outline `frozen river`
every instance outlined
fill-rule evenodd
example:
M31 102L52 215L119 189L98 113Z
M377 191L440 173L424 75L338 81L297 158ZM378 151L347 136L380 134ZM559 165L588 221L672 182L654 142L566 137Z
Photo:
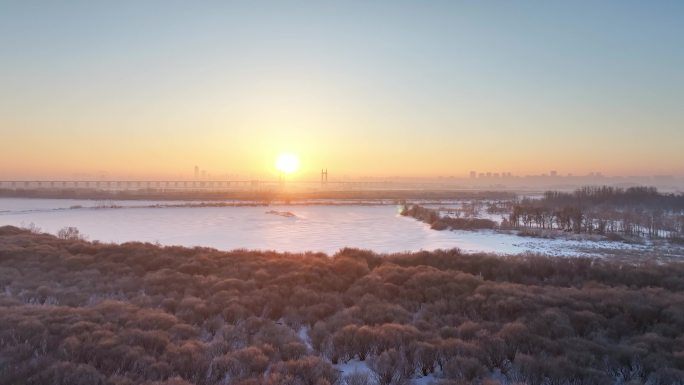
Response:
M419 221L399 215L400 207L393 205L362 206L354 205L303 205L240 207L163 207L184 202L108 201L45 199L0 198L0 225L28 226L33 224L46 232L54 234L63 227L75 226L91 240L106 242L147 241L166 245L205 246L225 250L241 248L298 252L303 251L319 251L332 254L344 247L364 248L380 252L394 252L459 248L467 252L491 252L509 254L531 251L552 254L578 255L587 242L564 240L549 240L526 238L489 231L435 231ZM269 214L270 210L293 213L294 217ZM103 206L117 206L117 208L103 208ZM602 243L590 242L598 247Z

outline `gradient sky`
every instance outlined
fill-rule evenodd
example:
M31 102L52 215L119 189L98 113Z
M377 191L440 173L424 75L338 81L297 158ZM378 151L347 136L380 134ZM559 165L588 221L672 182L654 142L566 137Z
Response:
M266 177L273 174L273 159L282 151L296 152L302 158L302 179L327 166L332 175L367 176L464 175L470 170L531 174L556 169L562 174L601 171L608 175L661 174L684 175L684 1L275 1L209 2L179 1L0 1L0 178L56 178L107 173L111 177L190 177L195 164L212 173Z

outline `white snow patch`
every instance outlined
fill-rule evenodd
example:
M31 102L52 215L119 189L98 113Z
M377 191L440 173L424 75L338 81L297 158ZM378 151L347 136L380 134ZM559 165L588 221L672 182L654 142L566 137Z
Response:
M425 376L419 377L412 380L413 385L429 385L438 381L438 378L434 375L436 374L432 373Z
M372 370L368 366L366 361L361 361L356 358L347 362L334 365L341 373L343 377L357 372L362 373L367 373L372 376L373 374ZM432 373L426 376L422 376L418 374L411 379L411 383L415 385L429 385L438 381L437 373Z
M298 337L299 337L306 346L308 351L311 352L313 349L311 341L309 334L308 335L309 330L308 326L301 326L297 332Z
M366 361L361 361L355 358L344 363L333 365L341 372L342 376L349 375L356 372L361 372L371 374L373 373L368 366Z

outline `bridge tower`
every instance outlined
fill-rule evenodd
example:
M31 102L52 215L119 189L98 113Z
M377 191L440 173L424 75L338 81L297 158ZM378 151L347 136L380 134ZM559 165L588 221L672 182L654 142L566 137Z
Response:
M324 171L324 169L321 169L321 185L323 186L327 185L328 181L328 172L327 167Z

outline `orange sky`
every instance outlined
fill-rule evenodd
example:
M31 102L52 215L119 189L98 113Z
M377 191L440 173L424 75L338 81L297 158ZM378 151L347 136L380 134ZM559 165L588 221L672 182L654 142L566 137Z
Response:
M254 178L275 178L274 160L280 152L298 153L303 167L293 178L316 178L321 167L327 167L333 176L465 176L470 170L538 174L553 169L561 174L600 171L607 175L684 174L684 114L680 113L684 100L684 50L676 36L684 35L678 4L643 5L559 4L537 7L527 3L465 4L448 2L425 5L397 2L281 5L206 4L195 7L151 1L144 4L50 5L38 8L20 2L0 8L0 179L63 178L105 175L111 178L191 178L196 164L218 178L227 175Z

